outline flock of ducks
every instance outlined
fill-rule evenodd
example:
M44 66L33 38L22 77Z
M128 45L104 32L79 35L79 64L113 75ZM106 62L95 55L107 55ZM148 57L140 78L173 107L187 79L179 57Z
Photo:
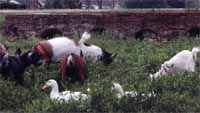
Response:
M46 91L45 90L50 87L51 89L50 94L50 98L53 102L54 101L61 103L69 103L75 101L87 102L91 102L91 99L93 97L89 94L85 94L81 92L73 92L68 90L61 92L59 92L58 84L55 79L51 79L46 82L46 83L42 88L42 90ZM114 96L118 99L122 99L124 97L129 97L134 98L138 96L139 96L138 92L134 91L124 91L122 87L119 83L114 82L112 85L111 90L114 94ZM144 98L144 100L151 97L155 97L157 95L153 92L150 93L146 94L143 93L143 94L140 95ZM90 93L90 88L89 89L88 87L87 92Z

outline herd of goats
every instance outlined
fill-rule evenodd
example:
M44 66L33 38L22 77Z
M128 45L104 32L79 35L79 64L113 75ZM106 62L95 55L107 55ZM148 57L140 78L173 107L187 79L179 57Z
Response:
M77 81L83 83L86 78L86 62L90 62L95 63L101 60L104 65L108 65L113 62L114 58L118 55L109 52L106 50L96 45L85 43L91 38L91 34L87 32L84 32L81 37L79 41L75 41L67 37L56 37L51 39L40 41L33 46L31 50L21 54L21 49L19 48L16 50L15 55L9 55L8 48L5 44L1 43L0 46L0 72L2 76L5 80L10 80L14 81L18 84L23 86L24 82L23 73L25 72L26 68L32 65L38 66L42 64L53 63L60 62L61 75L62 75L61 79L65 81L65 80L73 82ZM162 64L160 70L154 74L149 75L150 80L155 80L159 78L164 75L182 72L195 72L195 68L197 63L197 55L200 50L200 47L195 47L191 50L183 50L178 53L170 59ZM73 92L69 91L59 92L58 84L56 80L52 79L46 82L42 89L44 90L48 87L51 87L50 99L55 100L62 102L69 102L75 100L90 100L91 96L88 94L84 94L81 92ZM123 91L122 86L118 83L113 83L112 89L115 93L117 98L121 98L125 96L129 96L134 97L138 95L137 92L131 91ZM146 97L155 96L157 95L153 92L145 95ZM87 90L90 91L89 87Z

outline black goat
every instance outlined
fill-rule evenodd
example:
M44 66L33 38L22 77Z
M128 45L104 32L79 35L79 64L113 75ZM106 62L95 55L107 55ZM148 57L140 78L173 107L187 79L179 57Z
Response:
M31 51L26 52L21 55L21 49L17 49L14 56L7 56L9 55L4 56L0 63L1 64L0 67L0 71L3 77L7 80L11 80L15 81L21 85L23 85L24 80L23 79L23 74L26 68L30 66L31 64L38 65L39 63L38 64L39 59L34 59L32 58L33 54Z

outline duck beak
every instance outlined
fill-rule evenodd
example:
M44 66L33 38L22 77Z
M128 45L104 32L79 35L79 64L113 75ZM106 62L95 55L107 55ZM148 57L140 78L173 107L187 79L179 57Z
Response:
M40 89L43 91L47 91L48 87L49 86L45 85Z

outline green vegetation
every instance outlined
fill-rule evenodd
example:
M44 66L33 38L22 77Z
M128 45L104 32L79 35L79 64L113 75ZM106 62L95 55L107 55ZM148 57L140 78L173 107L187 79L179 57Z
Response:
M0 16L0 26L2 26L4 20L4 16Z
M115 39L109 32L101 35L93 35L89 42L105 48L106 50L118 53L118 55L112 64L106 67L100 61L96 64L87 64L88 70L88 77L84 84L80 84L78 83L72 84L65 82L64 85L66 89L73 91L79 91L86 92L87 87L91 88L92 101L90 104L86 104L78 102L67 104L60 104L50 101L49 97L49 93L42 92L40 89L46 80L61 76L59 69L59 64L44 65L37 67L32 66L25 71L24 75L26 82L26 86L17 86L12 82L6 81L0 78L0 111L9 111L31 113L48 113L75 112L119 112L117 113L126 112L196 112L200 112L200 91L199 68L197 66L197 72L193 73L181 73L183 74L165 76L158 80L151 82L148 77L149 74L157 71L162 63L174 55L181 50L186 49L190 49L194 46L198 46L200 43L200 39L195 39L191 40L185 39L179 39L167 45L161 45L150 42L130 40L125 40ZM148 93L154 90L158 96L145 99L142 99L141 96L134 98L127 97L120 100L116 99L111 91L112 82L119 82L126 91L138 91L139 93ZM35 38L31 38L27 40L20 39L15 42L8 42L2 36L0 42L6 43L12 55L17 48L21 48L25 51L30 50L33 44L41 39Z

